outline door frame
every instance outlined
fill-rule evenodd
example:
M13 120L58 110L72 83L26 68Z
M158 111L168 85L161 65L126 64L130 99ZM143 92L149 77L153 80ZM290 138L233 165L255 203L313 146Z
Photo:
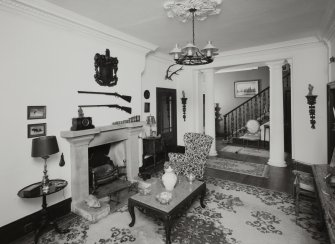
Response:
M172 124L174 125L173 127L173 131L174 145L177 146L177 102L177 92L176 90L177 89L156 87L156 104L157 130L157 134L160 134L162 129L160 124L161 124L159 120L161 114L161 110L159 108L159 99L162 93L172 92L175 99L174 100L172 104L173 116L172 114L173 119Z

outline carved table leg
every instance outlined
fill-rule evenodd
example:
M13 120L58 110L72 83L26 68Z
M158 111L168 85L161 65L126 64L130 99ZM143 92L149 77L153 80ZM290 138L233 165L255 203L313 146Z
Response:
M68 229L64 229L59 227L57 222L54 220L52 221L50 221L50 223L55 229L57 233L62 234L68 233L70 230Z
M128 210L132 219L130 225L129 223L129 227L133 227L135 223L135 219L134 204L130 201L128 201Z
M166 219L164 222L166 235L166 244L171 244L171 223L170 219Z
M204 200L206 193L206 186L205 184L202 190L202 192L200 198L200 204L202 208L205 208L207 206L204 204Z

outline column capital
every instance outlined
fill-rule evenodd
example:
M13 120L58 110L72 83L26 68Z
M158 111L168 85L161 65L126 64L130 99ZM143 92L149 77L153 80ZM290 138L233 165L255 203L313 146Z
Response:
M201 72L206 74L207 73L214 73L214 68L209 68L207 69L202 69Z
M276 69L280 68L280 70L285 63L285 60L277 60L275 61L271 61L266 63L267 66L271 69Z

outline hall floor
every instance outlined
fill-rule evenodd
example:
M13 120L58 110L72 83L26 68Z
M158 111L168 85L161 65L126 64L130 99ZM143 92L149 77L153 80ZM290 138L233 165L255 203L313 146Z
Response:
M269 173L269 178L264 178L247 175L240 174L231 172L226 172L213 169L206 169L206 175L241 183L260 187L278 191L285 192L291 194L293 185L292 163L291 159L287 159L287 167L283 168L278 167L270 166ZM219 157L249 162L256 163L266 164L269 158L249 155L240 154L223 152L220 150L226 145L221 138L217 137L216 140L217 157ZM255 147L254 150L258 150Z

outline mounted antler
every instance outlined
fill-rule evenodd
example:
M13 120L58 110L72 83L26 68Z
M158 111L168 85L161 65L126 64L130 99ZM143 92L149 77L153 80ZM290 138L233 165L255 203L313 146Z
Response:
M171 80L172 82L172 76L176 74L177 75L179 74L176 72L183 70L183 66L182 66L178 69L172 72L172 71L170 71L170 68L178 64L173 64L171 65L170 65L166 71L165 80ZM170 72L172 73L170 74L169 74Z

